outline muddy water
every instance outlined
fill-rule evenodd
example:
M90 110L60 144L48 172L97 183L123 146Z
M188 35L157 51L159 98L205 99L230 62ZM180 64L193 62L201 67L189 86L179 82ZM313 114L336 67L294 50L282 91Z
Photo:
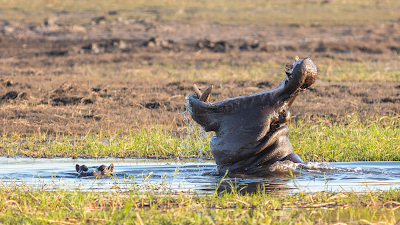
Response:
M400 187L400 162L361 162L339 163L308 163L302 166L291 163L280 163L270 170L270 176L264 177L237 175L225 178L221 183L221 176L216 175L216 164L212 161L201 161L196 160L185 162L168 161L162 160L128 159L73 159L69 158L49 159L17 158L10 158L0 157L2 168L0 172L0 187L20 185L49 190L60 189L75 189L101 191L114 190L125 191L130 190L153 191L162 193L166 191L207 194L214 193L219 185L218 192L229 190L233 188L245 192L252 192L260 190L283 192L314 191L328 190L333 191L353 191L362 192L372 190L384 190ZM78 178L75 169L75 164L85 164L91 169L103 164L108 165L113 162L115 166L113 178L109 177L98 179L92 177Z

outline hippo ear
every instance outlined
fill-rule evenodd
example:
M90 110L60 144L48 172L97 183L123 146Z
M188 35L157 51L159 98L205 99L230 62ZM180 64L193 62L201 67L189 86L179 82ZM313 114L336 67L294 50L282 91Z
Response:
M77 172L79 172L79 163L78 165L77 163L75 167Z
M108 168L109 172L112 173L114 169L114 165L112 163Z

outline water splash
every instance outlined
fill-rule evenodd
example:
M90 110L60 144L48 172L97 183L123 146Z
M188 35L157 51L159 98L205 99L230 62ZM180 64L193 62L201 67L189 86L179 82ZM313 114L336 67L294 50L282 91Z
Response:
M191 108L188 100L186 97L186 102L184 103L185 111L179 114L183 116L183 122L188 131L186 135L182 140L179 147L179 151L177 159L179 163L181 159L195 156L192 154L198 154L194 157L198 158L199 162L204 162L204 153L206 146L207 138L207 134L203 128L195 123L187 114L188 113L190 114L192 109ZM201 170L200 166L198 170Z
M291 161L287 160L283 161L278 161L273 164L268 168L270 172L277 173L285 173L289 174L290 171L294 171L298 169L300 165L299 163L295 163Z

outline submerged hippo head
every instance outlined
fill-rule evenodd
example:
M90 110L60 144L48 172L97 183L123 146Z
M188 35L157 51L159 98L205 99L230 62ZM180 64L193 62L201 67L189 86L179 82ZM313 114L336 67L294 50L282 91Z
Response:
M290 160L296 162L303 162L294 152L288 138L289 131L288 126L282 125L290 119L290 114L289 109L292 104L299 93L310 86L315 82L317 75L317 68L310 58L305 59L298 59L292 64L287 65L287 75L277 87L247 96L241 96L234 98L230 98L220 102L209 104L199 99L198 95L189 95L188 100L191 108L190 113L193 119L198 123L207 131L215 131L215 136L212 137L210 143L211 151L216 161L220 172L224 172L228 169L230 172L251 173L250 171L259 166L270 165L280 160ZM201 99L207 99L203 95Z
M78 177L83 177L92 176L101 177L105 175L112 174L112 173L114 169L114 165L112 164L108 167L104 165L99 166L99 167L94 170L90 171L89 170L87 166L83 165L76 164L75 168L78 173Z

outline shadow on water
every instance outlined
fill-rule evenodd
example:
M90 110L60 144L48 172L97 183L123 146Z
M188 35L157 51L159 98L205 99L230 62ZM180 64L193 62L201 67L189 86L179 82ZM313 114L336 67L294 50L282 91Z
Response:
M215 162L211 161L190 160L184 163L178 161L135 159L78 159L64 158L52 159L12 158L0 157L2 168L0 172L0 188L5 186L26 185L45 190L66 189L78 189L84 191L90 190L97 191L106 191L110 190L123 191L135 190L142 191L152 191L160 193L187 193L208 194L230 192L244 193L265 192L275 192L279 194L292 193L300 191L352 191L363 192L371 190L384 190L400 187L400 162L361 162L339 163L308 163L303 165L286 162L280 162L272 167L264 170L265 174L259 173L251 176L242 174L229 175L225 177L217 175ZM113 176L108 176L102 179L98 179L94 177L78 177L75 168L75 164L86 164L91 170L103 164L107 166L112 163L115 167Z

